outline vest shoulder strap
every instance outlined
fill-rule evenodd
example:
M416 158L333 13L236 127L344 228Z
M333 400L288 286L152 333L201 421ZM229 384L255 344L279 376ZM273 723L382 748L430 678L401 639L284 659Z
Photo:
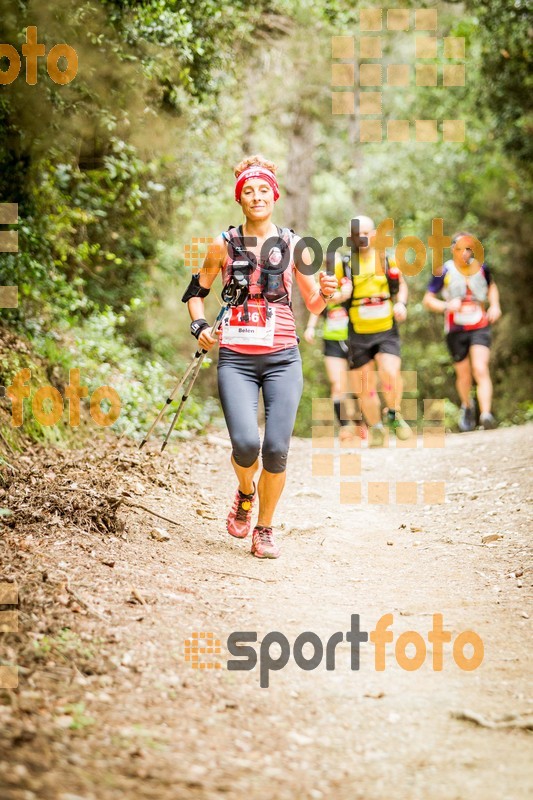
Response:
M229 225L226 231L223 231L221 235L226 242L230 241L238 237L242 239L242 226Z

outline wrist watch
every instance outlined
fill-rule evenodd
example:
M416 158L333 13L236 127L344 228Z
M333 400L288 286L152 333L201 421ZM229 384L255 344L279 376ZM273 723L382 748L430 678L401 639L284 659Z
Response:
M335 292L334 290L330 295L325 295L321 288L320 287L319 292L319 293L323 300L327 303L329 303Z

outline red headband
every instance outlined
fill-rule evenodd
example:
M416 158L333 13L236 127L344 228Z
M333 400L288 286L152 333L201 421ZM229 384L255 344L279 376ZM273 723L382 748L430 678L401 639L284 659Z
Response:
M239 202L244 184L250 179L255 178L262 178L269 184L273 191L275 202L279 197L279 186L275 176L271 171L263 167L254 164L246 169L238 176L235 187L235 198L237 202Z

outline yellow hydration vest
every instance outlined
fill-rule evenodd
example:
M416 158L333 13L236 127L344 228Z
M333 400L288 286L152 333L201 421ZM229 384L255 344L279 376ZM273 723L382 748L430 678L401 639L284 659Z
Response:
M359 254L359 275L354 274L352 269L353 292L351 305L349 313L351 323L355 332L365 334L383 332L392 328L394 323L393 308L386 274L376 274L375 253L371 255ZM390 266L395 266L395 261L389 257L388 262Z

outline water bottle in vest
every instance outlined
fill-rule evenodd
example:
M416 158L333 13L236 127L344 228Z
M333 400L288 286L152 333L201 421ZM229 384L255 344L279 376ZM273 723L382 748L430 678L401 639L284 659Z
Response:
M286 303L288 296L283 280L282 274L273 274L264 269L258 282L262 289L262 295L269 303Z

